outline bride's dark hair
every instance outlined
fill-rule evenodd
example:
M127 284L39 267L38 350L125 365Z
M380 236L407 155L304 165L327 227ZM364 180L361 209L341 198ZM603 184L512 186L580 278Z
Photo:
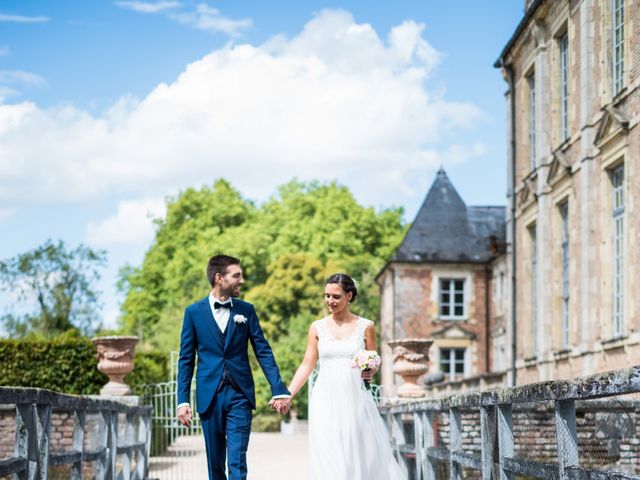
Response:
M332 275L326 280L325 285L330 284L337 284L341 286L346 293L352 293L351 303L355 301L357 294L357 288L353 279L349 275L341 273L337 273Z

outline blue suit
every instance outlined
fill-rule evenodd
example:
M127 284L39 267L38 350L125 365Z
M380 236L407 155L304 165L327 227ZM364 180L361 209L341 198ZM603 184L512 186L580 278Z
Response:
M197 353L198 367L196 377L196 410L200 416L206 445L210 480L226 480L225 469L225 453L227 449L229 480L244 480L247 474L246 457L253 409L256 407L254 383L248 357L248 342L250 342L260 365L271 387L272 396L290 394L282 380L270 346L265 338L253 305L238 299L234 298L227 326L223 334L213 317L208 297L186 308L182 327L177 386L178 404L190 402L190 388ZM224 372L229 381L222 382Z

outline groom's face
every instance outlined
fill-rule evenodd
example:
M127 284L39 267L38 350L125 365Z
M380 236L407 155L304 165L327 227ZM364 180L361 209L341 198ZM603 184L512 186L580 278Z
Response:
M244 282L242 268L238 265L230 265L223 274L219 275L220 287L221 292L222 292L228 296L235 297L239 297L241 288Z

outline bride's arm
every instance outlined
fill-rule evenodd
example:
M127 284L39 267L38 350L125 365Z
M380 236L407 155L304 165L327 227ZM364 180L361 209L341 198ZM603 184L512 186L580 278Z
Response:
M377 345L375 327L372 322L365 330L365 346L366 350L370 350L377 351Z
M318 357L318 341L315 327L313 324L309 330L307 338L307 344L305 354L303 360L297 370L288 388L293 398L297 394L313 371L316 365Z
M377 351L377 346L375 327L373 323L366 328L365 333L365 346L366 350L370 350ZM376 373L378 369L371 369L362 372L362 378L368 381L370 381Z

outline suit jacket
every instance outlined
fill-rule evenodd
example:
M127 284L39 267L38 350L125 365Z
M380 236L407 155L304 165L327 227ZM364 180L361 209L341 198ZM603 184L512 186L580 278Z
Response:
M204 413L211 403L220 383L224 367L255 409L255 388L248 357L248 342L251 343L257 359L271 387L272 396L290 394L282 380L270 346L265 338L253 305L247 302L234 298L227 327L224 336L214 319L208 296L186 308L182 327L180 353L178 364L177 393L178 404L189 402L192 377L197 353L198 366L196 376L196 409L198 413ZM238 315L244 316L246 322L238 322L233 319Z

